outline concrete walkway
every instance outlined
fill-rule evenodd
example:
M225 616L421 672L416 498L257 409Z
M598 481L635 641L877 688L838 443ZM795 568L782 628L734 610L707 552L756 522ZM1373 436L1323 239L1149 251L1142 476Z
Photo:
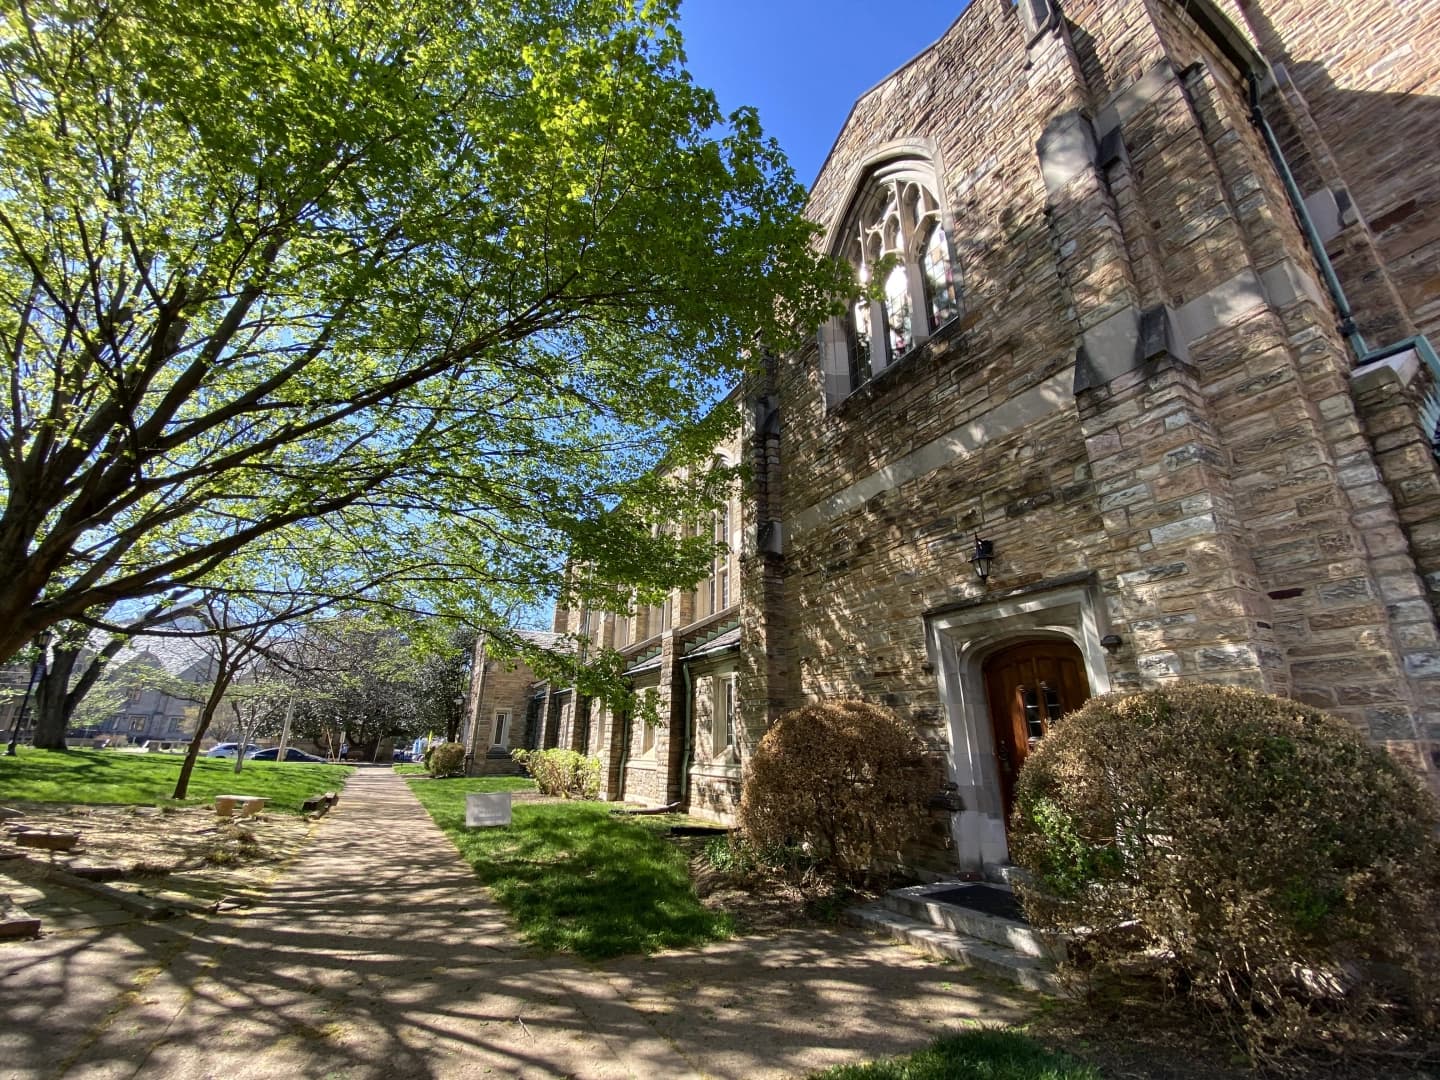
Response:
M177 1078L336 1077L398 1080L411 1077L742 1078L802 1076L813 1069L912 1050L942 1031L974 1021L1009 1023L1029 1011L1023 994L849 931L800 931L749 937L695 950L591 965L568 957L545 957L526 947L401 779L386 770L360 770L306 848L257 907L239 913L158 925L127 921L71 929L28 943L0 944L0 1076L22 1078L173 1077Z

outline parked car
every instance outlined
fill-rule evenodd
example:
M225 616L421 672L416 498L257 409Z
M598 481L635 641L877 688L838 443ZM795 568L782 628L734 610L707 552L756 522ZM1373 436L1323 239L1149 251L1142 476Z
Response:
M233 742L220 743L204 752L203 756L212 757L235 757L241 745ZM259 749L258 744L246 743L245 748L246 755L249 756Z
M301 751L294 747L286 747L285 760L318 763L322 763L326 760L321 757ZM247 754L247 758L251 760L272 761L277 760L278 752L278 747L254 750Z
M393 763L404 763L408 764L414 762L414 757L409 751L397 749L393 751Z

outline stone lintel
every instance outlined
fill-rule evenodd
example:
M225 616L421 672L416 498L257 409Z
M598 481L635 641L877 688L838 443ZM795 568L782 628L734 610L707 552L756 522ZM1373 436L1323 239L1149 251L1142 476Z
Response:
M1350 373L1353 392L1358 395L1379 391L1386 383L1393 383L1398 387L1408 386L1420 372L1421 362L1417 349L1410 348L1356 368Z
M1108 384L1117 378L1163 356L1169 356L1182 362L1189 361L1186 335L1179 324L1176 312L1164 304L1141 310L1128 306L1084 333L1081 346L1077 353L1072 392L1077 395L1083 391Z
M1346 228L1359 222L1347 189L1343 187L1324 187L1303 198L1306 208L1322 241L1326 244Z
M974 453L987 442L1000 438L1047 416L1068 404L1072 398L1067 389L1070 373L1063 371L963 424L798 513L790 523L789 536L796 537L862 505L869 499Z
M1274 308L1281 309L1304 297L1320 308L1328 310L1330 300L1312 274L1287 258L1263 271L1260 276L1265 296Z

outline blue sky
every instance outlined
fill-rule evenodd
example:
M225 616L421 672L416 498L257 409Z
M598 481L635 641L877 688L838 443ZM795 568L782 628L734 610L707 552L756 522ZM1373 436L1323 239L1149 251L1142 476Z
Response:
M744 104L758 107L763 126L787 151L800 183L810 186L855 99L942 35L964 9L968 0L901 0L889 2L843 0L682 0L681 21L691 71L698 83L713 90L726 113Z

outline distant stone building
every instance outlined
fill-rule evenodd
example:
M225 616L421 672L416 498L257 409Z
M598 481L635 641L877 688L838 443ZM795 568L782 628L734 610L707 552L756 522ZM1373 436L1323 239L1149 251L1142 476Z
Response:
M116 656L111 663L118 673L117 680L124 689L125 699L93 734L102 738L123 737L133 744L148 742L163 743L188 741L193 735L203 691L198 689L194 697L175 696L152 685L154 681L145 678L141 669L148 667L159 670L171 679L201 687L212 678L213 662L194 642L184 639L142 638ZM126 672L135 676L126 680Z
M602 758L601 797L657 805L685 805L692 814L728 821L739 798L741 771L738 702L741 498L737 490L727 505L693 526L729 550L714 559L709 576L690 589L676 591L661 603L620 616L602 611L557 609L550 633L524 632L530 643L548 649L611 648L625 656L626 674L648 708L622 713L576 693L575 688L540 681L526 664L490 658L484 638L477 643L464 736L472 774L518 771L509 758L511 749L565 747ZM719 460L726 466L740 465L745 446L739 435L716 449Z
M660 612L598 621L592 629L628 656L636 686L654 688L664 726L652 730L546 694L537 737L603 753L607 794L729 818L748 752L780 710L810 701L863 696L912 721L937 755L934 829L907 858L922 873L1003 867L1013 778L1036 739L1087 696L1190 678L1262 688L1336 711L1436 783L1440 724L1440 479L1435 460L1440 282L1440 21L1432 5L1374 0L1066 0L974 0L941 39L857 101L811 191L809 210L833 255L850 261L869 288L804 351L772 361L741 438L755 482L732 511L728 591L712 603L678 592ZM590 614L559 612L555 630L575 632Z

